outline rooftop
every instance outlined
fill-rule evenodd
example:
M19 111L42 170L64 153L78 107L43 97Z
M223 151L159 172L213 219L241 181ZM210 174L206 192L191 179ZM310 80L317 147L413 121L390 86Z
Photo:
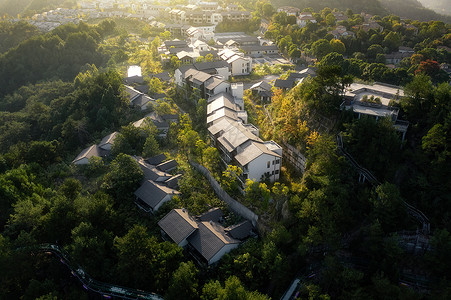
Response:
M134 194L137 197L153 209L168 195L180 194L180 192L170 188L154 182L150 180L143 182L140 188L137 189Z
M189 216L188 212L184 209L173 209L157 223L163 231L176 243L179 244L185 239L192 234L194 230L198 228L197 223Z

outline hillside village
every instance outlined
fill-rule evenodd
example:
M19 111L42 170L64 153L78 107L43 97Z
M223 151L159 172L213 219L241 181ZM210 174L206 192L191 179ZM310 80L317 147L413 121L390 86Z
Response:
M96 43L102 67L75 55L81 64L70 83L56 82L63 96L29 76L14 75L35 84L43 103L22 104L28 92L11 77L4 88L16 93L0 91L2 116L19 126L25 113L35 109L44 115L31 118L47 140L7 146L0 155L1 182L12 186L19 171L23 182L29 179L29 204L36 212L26 220L19 204L10 199L0 246L41 244L40 249L61 258L89 294L117 297L146 291L151 299L221 299L221 295L238 295L236 299L282 299L340 297L374 298L380 295L413 295L419 299L432 299L449 281L442 266L444 254L436 251L440 243L449 248L449 215L441 216L440 206L449 207L449 133L451 26L442 22L421 23L392 16L383 17L326 8L322 11L288 6L274 7L268 2L257 2L252 12L247 5L200 1L174 5L167 1L79 1L76 8L60 8L10 20L14 25L26 21L48 35L57 34L62 49L69 44L71 32L82 31L77 37L79 45ZM123 21L145 27L127 34L114 28ZM0 189L0 194L14 200L15 193ZM35 172L41 172L42 182L33 183ZM443 286L437 287L433 276L443 278ZM71 284L71 293L77 292L77 282ZM85 272L100 282L87 280ZM51 289L38 281L41 290ZM59 211L67 211L60 222ZM27 229L37 237L25 236ZM59 223L62 230L50 230ZM110 275L104 269L114 265Z

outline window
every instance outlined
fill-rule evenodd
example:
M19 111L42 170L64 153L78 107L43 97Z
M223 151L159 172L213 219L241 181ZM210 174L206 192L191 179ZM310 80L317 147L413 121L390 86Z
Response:
M275 163L274 159L272 162L272 165L276 164Z
M271 175L274 175L274 171L272 171Z
M275 170L275 174L279 174L279 170Z
M270 168L270 161L268 161L267 164L267 168Z
M279 164L280 163L280 159L277 159L276 162L276 164Z

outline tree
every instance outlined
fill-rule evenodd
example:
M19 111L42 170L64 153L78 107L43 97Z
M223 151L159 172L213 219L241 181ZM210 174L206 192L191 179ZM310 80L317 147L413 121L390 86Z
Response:
M312 50L314 55L320 60L326 55L331 52L333 51L332 47L329 42L325 39L319 39L319 40L313 43L312 46Z
M131 196L138 187L143 177L143 172L140 168L138 164L131 156L121 153L112 161L110 167L110 171L105 175L103 184L102 185L104 188L118 199L126 199Z
M114 239L114 247L117 253L118 258L117 269L118 278L121 278L123 283L140 289L153 290L159 292L166 290L172 274L177 268L183 256L182 249L173 243L165 242L159 243L155 237L148 234L146 228L141 225L134 225L125 235Z
M171 34L170 32L166 30L167 31L165 31L161 33L160 32L160 36L163 41L167 41L168 40L171 38Z
M242 173L242 169L237 166L233 165L228 165L225 171L223 171L223 176L222 185L225 189L228 192L234 194L238 192L239 183L238 178L239 177L240 177Z
M213 174L219 171L221 162L220 159L220 155L218 150L214 147L208 147L203 150L203 162L205 167L210 170Z
M186 263L181 261L178 269L174 271L174 272L170 281L168 290L165 297L167 299L181 299L179 298L188 299L199 299L198 290L198 282L197 278L198 271L193 262L190 261Z
M392 232L397 226L404 221L407 216L405 208L399 190L396 185L386 183L379 185L376 189L376 195L372 200L374 207L374 218L380 221L381 225L385 232Z
M340 54L344 54L346 52L346 48L343 42L337 39L332 39L330 42L330 44L332 48L333 51Z
M163 87L161 82L159 78L155 77L154 77L150 79L149 84L149 92L157 94L163 92Z
M383 43L383 45L389 49L390 51L394 51L398 49L401 44L401 38L399 34L393 31L390 31L385 37Z
M377 56L377 54L383 54L383 50L382 46L377 44L374 44L370 46L367 51L367 57L373 59L375 59Z
M147 138L143 148L143 154L142 152L143 157L151 157L156 155L159 154L159 145L154 135L149 135Z
M213 55L210 53L206 55L205 58L205 62L212 62L214 59Z
M271 17L274 13L275 11L273 7L270 3L265 3L262 8L262 12L264 16L269 17Z
M326 16L325 20L327 25L330 26L334 25L336 21L336 20L335 16L331 13L330 13Z
M66 178L62 185L60 186L59 191L68 199L73 201L79 194L82 189L82 185L80 181L74 178Z

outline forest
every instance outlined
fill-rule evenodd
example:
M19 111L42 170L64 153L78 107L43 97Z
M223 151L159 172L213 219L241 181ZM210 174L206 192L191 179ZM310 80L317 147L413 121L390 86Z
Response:
M57 244L92 277L100 281L156 293L167 299L279 299L295 277L303 279L298 292L301 299L445 299L451 298L450 263L448 256L451 251L451 89L448 75L437 66L450 62L450 54L438 46L451 47L450 25L439 21L404 21L395 15L373 17L383 30L358 30L355 37L336 39L328 35L329 28L337 23L329 17L333 9L311 10L319 22L299 29L284 13L277 13L269 3L258 2L252 20L267 18L272 21L264 37L274 41L287 57L298 58L301 65L305 56L317 57L317 76L288 91L275 90L271 103L267 105L246 91L245 102L250 120L259 127L262 138L295 145L308 159L303 174L284 162L280 183L248 182L241 194L233 167L221 170L218 151L209 144L206 128L206 101L198 95L149 78L163 70L173 72L180 62L173 60L167 66L161 63L157 47L171 35L139 22L122 26L121 21L107 20L94 24L64 25L44 35L25 23L0 22L0 79L0 277L0 299L87 299L99 297L85 290L58 259L37 249L43 243ZM220 207L231 224L239 219L215 194L206 179L188 164L189 159L203 164L230 194L259 214L261 222L260 234L226 255L213 267L200 265L175 244L161 239L158 221L173 208L186 208L196 216L213 207ZM380 81L404 86L405 96L397 103L401 116L410 123L406 141L402 142L389 120L356 119L349 113L340 111L342 89L352 82ZM132 155L147 157L162 153L179 162L181 195L166 204L154 215L143 213L134 203L133 193L144 176ZM123 85L124 69L131 64L141 65L145 80L157 91L165 90L167 100L152 109L166 113L180 113L178 122L171 125L166 138L159 137L152 122L138 128L129 124L145 116L143 112L130 106ZM429 249L413 254L403 243L403 233L421 230L421 224L409 216L404 202L423 211L430 221ZM81 150L116 130L120 134L109 158L91 160L87 166L75 166L71 162ZM356 172L337 146L336 136L340 132L347 151L377 178L378 184L360 183ZM414 48L412 59L404 59L396 69L386 68L384 56L402 46ZM348 30L363 23L361 16L349 10L347 23L342 23ZM316 130L323 119L333 120L330 130ZM141 40L126 30L142 25ZM414 25L418 32L406 28L404 22ZM420 282L419 288L405 283ZM221 24L227 31L231 24Z

